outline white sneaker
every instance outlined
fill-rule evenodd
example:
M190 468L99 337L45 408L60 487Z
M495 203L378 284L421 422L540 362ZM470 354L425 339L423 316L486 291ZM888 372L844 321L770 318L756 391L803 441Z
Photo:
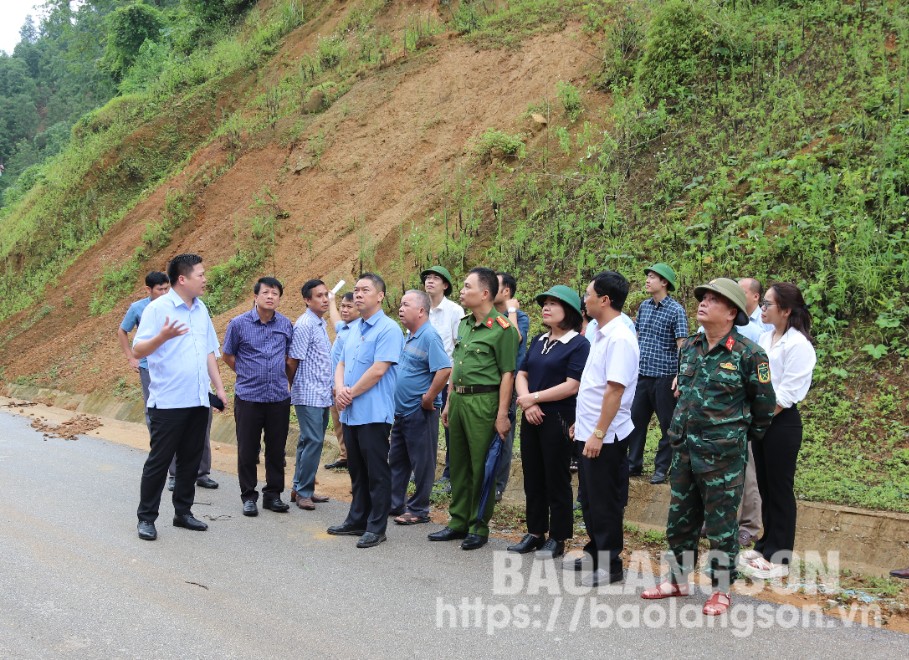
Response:
M788 566L783 564L774 564L770 562L763 557L759 556L748 561L743 573L751 577L759 579L772 579L781 578L787 576L789 572Z
M762 558L762 555L754 549L750 549L739 552L737 564L743 566L747 566L750 561L758 558Z

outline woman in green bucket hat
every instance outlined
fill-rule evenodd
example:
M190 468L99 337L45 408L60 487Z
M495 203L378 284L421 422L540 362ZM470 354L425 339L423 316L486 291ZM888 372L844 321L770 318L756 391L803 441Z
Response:
M580 332L582 323L581 300L576 292L564 285L556 285L535 298L542 308L542 320L548 331L534 338L530 343L516 378L517 404L523 411L521 430L521 454L526 502L527 533L520 542L507 548L510 552L525 553L536 551L539 558L554 558L564 554L564 543L573 535L573 497L570 468L573 446L567 431L574 422L577 393L589 350L589 342Z

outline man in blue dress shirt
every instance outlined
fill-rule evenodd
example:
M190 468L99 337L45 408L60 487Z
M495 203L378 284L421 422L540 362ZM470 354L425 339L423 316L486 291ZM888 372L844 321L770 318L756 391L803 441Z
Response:
M243 514L250 517L258 515L257 463L260 446L264 432L266 485L263 489L263 508L278 512L286 512L290 506L280 498L284 488L285 450L289 427L290 402L289 381L294 377L288 356L293 330L290 320L276 311L283 294L282 283L271 276L258 279L253 289L254 301L253 309L234 318L228 323L223 346L223 360L236 374L234 409L238 454L237 459Z
M391 471L391 508L397 524L408 525L429 522L429 505L437 458L439 417L441 406L441 392L446 388L451 371L451 362L441 338L429 320L431 305L430 296L424 291L410 290L402 297L398 316L407 331L399 365L395 395L395 415L390 440L389 463ZM413 495L405 500L410 473L414 475L415 489Z
M205 290L206 280L201 256L193 254L182 254L173 258L167 267L172 289L147 306L134 339L133 352L137 359L148 357L150 380L148 407L151 426L150 452L143 469L140 493L140 504L137 512L139 538L153 540L158 537L155 525L169 462L176 456L176 480L172 499L175 512L173 525L196 531L206 531L207 525L192 515L196 476L202 455L206 428L210 411L209 394L212 384L219 399L226 405L226 397L216 361L219 345L207 308L199 298Z
M384 281L374 273L363 273L354 287L355 304L362 318L349 333L335 375L336 404L341 414L352 487L352 501L345 523L327 528L330 535L359 535L358 548L373 547L386 540L385 534L390 507L389 433L394 416L394 397L396 382L396 368L403 346L403 334L399 326L384 314L381 308L386 289Z

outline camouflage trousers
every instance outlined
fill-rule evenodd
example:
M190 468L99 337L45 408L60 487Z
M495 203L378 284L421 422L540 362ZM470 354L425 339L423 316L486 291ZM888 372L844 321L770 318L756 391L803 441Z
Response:
M702 525L706 530L706 537L710 546L707 569L714 588L727 592L737 576L736 561L739 550L737 516L743 492L745 464L744 456L727 461L724 466L707 472L695 472L692 468L690 447L684 442L674 448L670 479L671 495L666 532L670 553L668 558L672 572L670 578L673 583L685 583L688 575L698 566L698 546Z

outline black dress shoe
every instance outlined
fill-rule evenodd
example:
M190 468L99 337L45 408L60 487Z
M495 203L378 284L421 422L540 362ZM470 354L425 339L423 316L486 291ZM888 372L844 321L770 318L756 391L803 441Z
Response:
M431 541L447 541L464 539L468 536L466 532L459 532L447 527L443 528L443 529L433 533L428 534L428 539Z
M176 527L180 527L195 531L204 531L208 529L208 525L205 523L197 519L191 514L177 515L173 519L173 525Z
M169 476L167 480L167 490L172 492L175 488L175 477L173 476Z
M591 556L585 553L582 556L570 561L563 562L563 568L577 572L587 570L591 570L593 565Z
M156 540L157 536L157 532L154 523L149 521L139 521L137 527L139 538L143 540L150 540L148 541Z
M364 530L351 525L344 524L340 525L332 526L327 529L327 533L331 535L342 535L361 536L366 533Z
M323 465L325 469L347 469L348 465L347 460L336 460L335 462Z
M584 577L581 581L581 586L594 587L606 584L612 584L624 581L624 571L622 570L612 573L607 573L605 569L599 568Z
M553 559L563 555L564 553L564 542L549 538L535 554L536 558L543 559Z
M488 537L482 536L475 534L468 534L460 546L462 550L474 550L482 547L488 542Z
M666 473L662 472L655 472L651 478L650 483L655 485L658 484L662 484L666 482L667 478Z
M258 515L258 509L255 501L251 500L247 500L243 502L243 516L254 517Z
M289 504L284 502L279 498L267 499L263 499L263 508L270 510L274 512L286 512L290 509Z
M204 476L197 478L196 483L197 486L208 489L218 489L219 484L208 476Z
M630 470L629 475L631 477L637 477L642 476L643 472L641 469Z
M357 548L367 548L376 546L387 540L385 534L377 534L370 532L364 532L356 545Z
M543 536L535 536L528 533L522 539L519 543L506 547L506 551L521 554L532 552L544 546L545 540Z

